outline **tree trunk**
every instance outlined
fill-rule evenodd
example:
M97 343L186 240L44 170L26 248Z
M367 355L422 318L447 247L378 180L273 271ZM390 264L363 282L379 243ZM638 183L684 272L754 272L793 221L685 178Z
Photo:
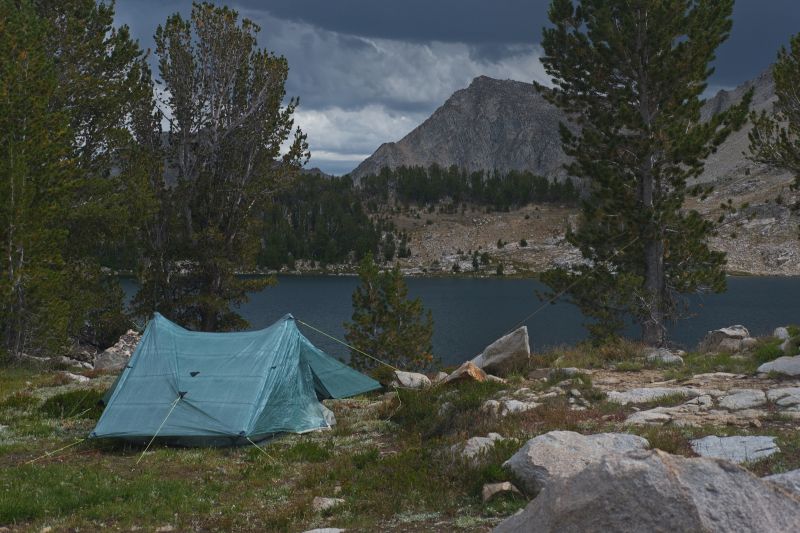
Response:
M646 301L644 307L645 315L641 321L642 339L645 344L652 346L662 346L666 340L665 335L663 303L663 297L665 286L664 257L664 240L655 239L645 244L645 280L644 285Z

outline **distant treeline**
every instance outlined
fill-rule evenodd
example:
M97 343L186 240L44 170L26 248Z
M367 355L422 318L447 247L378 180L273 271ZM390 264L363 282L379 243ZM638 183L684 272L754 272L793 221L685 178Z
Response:
M528 171L511 171L507 173L477 171L469 172L456 166L444 168L434 164L428 168L419 166L410 167L402 166L395 169L384 167L379 174L361 178L360 187L365 200L375 203L385 203L392 199L401 204L434 204L442 202L469 203L503 211L535 202L543 203L547 202L573 204L578 202L579 190L570 178L563 181L552 180Z
M389 261L397 257L407 257L409 253L406 234L398 234L392 222L381 218L373 219L368 216L362 206L362 201L349 177L329 178L312 174L303 174L293 183L292 187L278 194L264 215L263 245L259 260L260 266L277 269L286 266L293 269L295 260L312 260L322 264L342 263L361 260L368 253Z

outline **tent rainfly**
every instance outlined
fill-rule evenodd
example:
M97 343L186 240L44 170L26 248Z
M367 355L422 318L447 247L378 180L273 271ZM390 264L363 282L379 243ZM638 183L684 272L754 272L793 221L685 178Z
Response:
M301 433L329 427L320 399L348 397L379 389L381 384L329 356L314 346L299 330L292 315L287 315L266 329L251 332L219 333L194 332L184 329L156 313L148 325L129 362L106 397L106 407L89 438L120 438L137 440L155 436L181 444L202 445L242 444L283 432Z

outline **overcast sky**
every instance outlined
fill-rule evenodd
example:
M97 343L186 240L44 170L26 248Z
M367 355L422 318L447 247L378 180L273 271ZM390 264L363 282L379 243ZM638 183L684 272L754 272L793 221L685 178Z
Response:
M230 0L227 4L262 26L258 44L289 59L288 95L301 98L296 121L308 135L312 153L310 164L332 174L347 173L384 142L399 140L431 114L454 91L467 86L477 75L524 81L546 81L539 61L541 29L546 22L547 0ZM768 68L780 46L786 44L791 35L800 31L800 0L736 0L732 37L719 49L712 89L732 88ZM172 12L190 13L191 0L116 0L117 22L128 25L144 48L153 48L153 32Z

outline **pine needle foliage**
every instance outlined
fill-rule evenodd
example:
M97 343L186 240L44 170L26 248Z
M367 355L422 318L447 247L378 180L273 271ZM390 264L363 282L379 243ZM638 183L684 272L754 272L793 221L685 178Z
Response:
M371 255L367 255L359 265L359 284L352 296L353 313L351 322L345 324L346 340L360 351L351 350L350 366L363 370L370 370L381 364L360 352L364 352L401 370L422 370L430 367L434 360L432 353L433 320L430 310L426 312L420 299L409 299L407 286L399 267L381 272Z
M667 323L681 315L681 295L701 291L723 291L725 254L710 250L706 242L715 227L696 212L683 208L687 194L708 195L708 187L690 186L688 181L702 174L705 158L745 121L749 96L739 105L705 120L701 117L702 97L717 47L729 36L733 0L552 0L549 10L551 25L543 30L543 65L556 84L554 90L538 87L542 94L572 117L573 125L560 127L564 151L574 159L567 170L588 185L577 227L567 233L567 240L581 250L584 260L578 267L554 269L543 277L556 293L565 292L594 322L588 327L596 338L617 334L630 319L641 325L643 341L656 346L665 343Z
M161 97L158 102L159 113L154 117L143 110L137 114L142 143L151 153L163 152L166 172L148 166L149 157L143 156L138 163L140 184L149 188L147 206L152 217L143 228L139 272L143 288L135 300L136 313L146 316L157 310L187 327L207 331L243 329L248 324L233 308L247 300L247 293L259 290L275 282L269 277L241 277L240 272L255 270L262 245L263 213L276 191L287 187L309 156L305 135L294 127L293 115L299 101L293 97L284 105L288 61L257 46L258 25L229 8L194 2L189 19L175 13L156 29L155 39ZM170 124L164 136L157 129L163 117Z
M800 94L797 89L800 85L800 33L791 38L789 50L784 47L780 50L772 71L777 98L773 113L750 114L755 127L749 133L751 160L793 173L795 177L794 188L800 187Z

